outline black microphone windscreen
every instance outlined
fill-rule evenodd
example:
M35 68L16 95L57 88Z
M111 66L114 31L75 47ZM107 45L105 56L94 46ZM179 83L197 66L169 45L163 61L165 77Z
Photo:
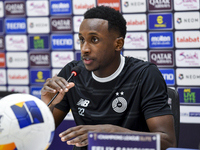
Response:
M81 72L81 67L80 66L76 66L72 68L72 72L76 72L76 76L77 75Z

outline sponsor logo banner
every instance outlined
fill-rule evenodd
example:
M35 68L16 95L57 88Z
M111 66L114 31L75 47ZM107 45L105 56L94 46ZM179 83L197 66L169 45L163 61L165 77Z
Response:
M174 53L173 51L161 50L150 50L149 54L150 53L149 59L150 61L151 62L155 64L159 67L173 67L174 65Z
M79 32L79 28L84 18L83 16L74 16L73 19L73 26L74 32Z
M149 11L168 11L172 10L172 0L158 0L160 1L156 0L148 0L147 4L148 2L148 7Z
M81 52L80 51L76 51L75 54L75 60L81 60Z
M0 50L4 50L5 48L5 43L4 45L5 41L4 40L4 36L0 36Z
M73 48L73 39L72 34L66 34L64 35L53 35L51 36L51 40L52 50L72 50Z
M162 74L165 81L167 85L174 85L175 83L175 78L174 69L159 69Z
M7 62L6 60L7 64L7 67L16 68L27 68L28 66L28 54L25 52L7 52L6 58Z
M200 69L190 69L192 68L186 69L178 69L180 68L176 69L176 75L177 85L191 85L189 86L195 85L199 86L200 84Z
M49 22L49 18L47 17L41 17L39 18L27 18L28 29L28 33L49 33L50 31Z
M132 31L141 30L145 30L147 29L147 25L146 16L145 14L135 14L137 15L133 14L135 15L130 14L132 15L128 14L130 15L123 15L127 23L126 26L127 24L127 31Z
M173 43L173 32L150 32L149 35L149 47L152 48L173 48L174 44Z
M5 86L0 86L0 91L7 91L7 87Z
M199 0L174 0L174 8L176 11L187 10L198 10L199 8Z
M31 52L29 53L30 63L30 67L50 67L51 62L50 57L50 53L48 52Z
M176 31L175 34L175 42L176 48L196 48L200 47L200 32L198 31Z
M88 1L78 0L73 0L73 11L74 15L83 15L87 10L92 8L96 6L96 0L88 0L90 1L86 0Z
M31 86L30 90L30 94L40 99L41 99L41 92L42 86L36 86L38 87Z
M138 12L146 12L146 0L122 0L121 4L122 10L123 13L127 13Z
M47 35L34 35L36 36L30 35L29 38L29 45L31 50L48 50L50 49L49 36Z
M98 0L98 6L107 6L115 9L116 10L120 11L120 0Z
M30 72L31 84L42 84L43 85L48 77L49 79L50 77L50 70L31 70Z
M74 52L70 51L72 52L57 52L55 51L51 53L52 63L52 67L59 67L61 68L73 60L74 60Z
M147 47L147 33L145 32L128 32L126 35L124 47L124 49L146 49Z
M179 97L180 101L180 103L190 103L194 104L196 103L200 103L200 88L191 88L189 87L185 88L179 87L181 88L178 88Z
M200 67L200 50L176 50L176 66L185 67L189 67L187 66L194 67Z
M148 56L147 51L143 51L145 50L141 51L137 50L129 51L125 50L123 53L124 56L128 56L143 60L144 61L148 61Z
M55 1L57 0L53 0L51 1L50 2L50 11L51 15L68 15L72 13L72 9L71 9L72 7L71 0L59 0Z
M6 80L7 82L6 77L6 73L5 69L0 69L0 85L5 85L7 83Z
M149 29L152 30L159 30L166 29L164 30L168 29L172 29L173 28L172 21L172 14L170 13L166 14L150 14L148 15L149 25Z
M186 106L180 105L180 123L189 123L196 124L200 124L200 106Z
M18 50L22 51L26 51L28 49L27 36L25 35L6 35L6 49L9 51L18 51Z
M80 50L80 42L78 34L74 34L74 44L75 50Z
M26 1L27 11L27 16L48 16L49 14L49 6L48 1L44 0L39 0L41 1Z
M4 15L4 6L2 1L0 1L0 17L2 18Z
M4 31L4 26L2 18L0 21L0 33L1 35Z
M26 19L24 18L13 19L7 18L5 21L6 33L26 33Z
M15 92L24 93L29 94L29 86L8 86L8 91Z
M7 72L8 80L8 84L19 85L28 85L29 83L29 74L27 69L8 69Z
M178 12L174 13L174 19L175 29L199 29L200 25L199 17L200 18L199 12L183 12L177 13Z
M5 53L0 53L0 68L5 67Z
M72 18L70 17L60 17L58 18L51 18L51 31L54 32L59 33L63 33L72 32Z
M6 1L8 2L5 2L5 12L6 16L25 16L26 13L25 2L22 1L18 2L17 1L15 2L11 1L11 2Z

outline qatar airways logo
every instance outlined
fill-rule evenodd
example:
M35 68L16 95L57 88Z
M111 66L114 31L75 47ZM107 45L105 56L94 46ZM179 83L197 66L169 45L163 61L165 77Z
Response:
M13 50L11 51L19 50L24 51L28 49L27 46L27 39L26 35L6 35L6 46L7 50Z
M138 32L136 33L129 33L126 35L124 48L127 49L143 49L147 48L147 34L144 32Z
M27 15L30 16L45 16L49 15L49 12L48 1L27 1Z

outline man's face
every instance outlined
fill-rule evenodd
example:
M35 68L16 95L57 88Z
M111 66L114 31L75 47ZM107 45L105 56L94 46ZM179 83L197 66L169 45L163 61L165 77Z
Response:
M100 71L102 74L110 69L114 63L116 54L115 47L116 49L116 41L118 34L113 31L108 31L108 22L107 20L99 19L84 19L80 27L79 34L80 43L81 49L81 54L83 61L84 64L87 70L92 71Z

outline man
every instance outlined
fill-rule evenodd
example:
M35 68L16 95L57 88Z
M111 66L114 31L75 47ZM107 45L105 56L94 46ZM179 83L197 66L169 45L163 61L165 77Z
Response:
M140 60L130 57L124 57L119 54L124 44L124 40L126 32L126 21L120 13L109 7L100 6L89 10L84 15L84 19L80 27L79 33L82 61L72 61L65 66L57 76L47 80L42 89L42 94L41 99L47 104L58 91L59 93L53 102L49 106L53 114L57 126L61 123L67 113L71 108L77 126L66 130L59 135L62 141L66 141L70 145L75 145L74 149L86 150L88 143L87 135L88 131L103 132L111 132L109 133L120 132L134 133L143 132L153 132L160 133L161 137L161 148L164 150L169 147L174 147L176 142L173 124L173 117L167 102L167 88L161 73L155 65L148 62L144 62ZM66 80L71 74L71 69L75 66L81 66L81 71L80 75L73 77L73 81L68 83Z

